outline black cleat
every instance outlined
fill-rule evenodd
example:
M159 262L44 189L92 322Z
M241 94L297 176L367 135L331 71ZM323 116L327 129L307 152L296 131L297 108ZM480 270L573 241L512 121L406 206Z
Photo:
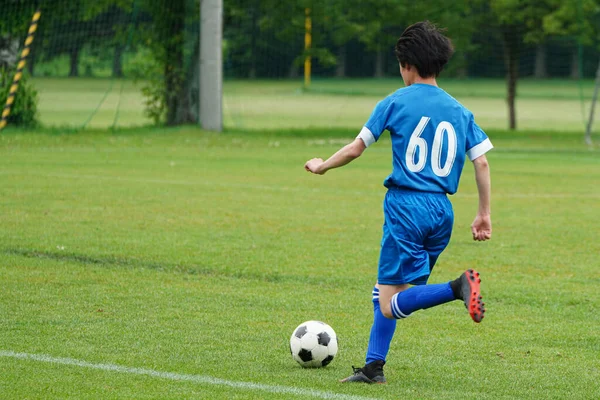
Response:
M343 383L350 382L355 382L371 384L385 384L386 380L383 371L383 366L386 362L378 360L365 365L363 368L356 368L352 365L353 371L353 375L346 378L339 381Z
M480 292L480 284L481 280L478 272L472 269L468 269L459 277L460 289L460 297L463 301L472 319L477 323L481 322L484 317L485 309Z

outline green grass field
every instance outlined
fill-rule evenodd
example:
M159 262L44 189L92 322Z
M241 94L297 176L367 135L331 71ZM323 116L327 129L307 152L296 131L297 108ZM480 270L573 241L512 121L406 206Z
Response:
M353 164L320 177L303 171L305 159L329 155L354 134L354 130L311 130L282 133L233 131L219 135L190 128L78 133L8 131L0 135L0 283L0 398L259 399L325 398L330 399L595 399L600 397L599 283L600 152L583 146L580 135L538 132L509 133L489 130L496 148L489 156L493 180L494 240L482 244L471 241L469 227L478 204L471 166L466 167L459 193L453 197L455 229L452 241L434 271L431 282L449 281L469 267L480 269L488 314L482 324L475 325L458 302L419 312L399 323L386 369L389 385L349 386L336 382L363 362L372 318L371 291L375 278L382 219L383 180L390 170L390 141L384 139ZM337 331L341 347L337 357L326 369L302 370L288 355L289 336L298 324L311 318L326 321ZM306 120L321 112L319 103L307 109ZM295 126L281 116L281 127ZM53 116L45 99L46 118ZM266 89L245 85L261 93Z
M225 81L224 86L224 122L226 127L237 130L338 128L358 130L365 123L377 101L402 86L401 78L373 80L374 79L315 80L309 91L303 91L301 82L296 80L280 81ZM88 128L106 128L112 126L125 127L147 125L151 122L144 114L144 106L139 87L130 81L101 79L36 78L34 82L40 93L40 121L47 126L61 126L80 127L87 123ZM550 80L542 81L523 79L518 85L517 114L518 129L583 132L588 118L593 86L593 81ZM505 83L501 80L441 80L440 85L474 112L478 122L485 129L506 129L508 113L505 100ZM596 115L600 114L600 105L597 105ZM596 123L595 132L600 131Z

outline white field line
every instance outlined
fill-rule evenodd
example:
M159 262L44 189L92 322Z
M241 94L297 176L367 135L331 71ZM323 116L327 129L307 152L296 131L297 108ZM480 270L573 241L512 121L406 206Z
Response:
M248 184L246 183L229 183L210 181L195 181L163 179L108 176L80 174L44 173L33 173L17 174L7 171L0 171L0 175L15 175L65 179L77 179L89 181L106 181L159 184L191 186L205 186L254 190L282 192L315 193L325 193L367 196L375 195L382 197L386 189L382 187L372 191L365 191L325 188L323 187L319 188L291 187L275 185ZM492 193L493 198L556 199L587 198L600 199L600 193ZM468 193L460 192L450 197L463 198L477 198L477 192Z
M200 375L174 373L172 372L166 372L143 368L129 367L114 364L92 363L75 359L68 358L54 357L48 355L21 353L10 351L0 351L0 357L71 366L86 368L104 371L144 376L181 382L190 382L202 385L208 385L225 386L241 390L247 390L260 391L278 394L291 395L323 399L344 400L374 400L370 398L316 390L274 385L270 385L248 382L232 381Z

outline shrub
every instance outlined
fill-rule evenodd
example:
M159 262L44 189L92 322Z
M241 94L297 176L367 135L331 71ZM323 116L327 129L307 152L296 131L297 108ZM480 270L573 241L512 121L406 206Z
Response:
M38 94L30 81L29 75L24 71L23 75L20 80L17 92L8 119L8 125L31 127L38 124L37 117L37 112ZM0 107L4 108L16 70L15 68L0 67Z

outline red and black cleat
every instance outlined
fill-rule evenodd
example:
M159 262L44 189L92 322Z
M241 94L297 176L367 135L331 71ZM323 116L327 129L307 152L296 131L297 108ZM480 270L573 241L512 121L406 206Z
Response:
M472 319L478 324L484 318L485 310L485 303L483 303L480 291L480 284L481 280L478 272L472 269L468 269L461 277L461 292L464 303Z

